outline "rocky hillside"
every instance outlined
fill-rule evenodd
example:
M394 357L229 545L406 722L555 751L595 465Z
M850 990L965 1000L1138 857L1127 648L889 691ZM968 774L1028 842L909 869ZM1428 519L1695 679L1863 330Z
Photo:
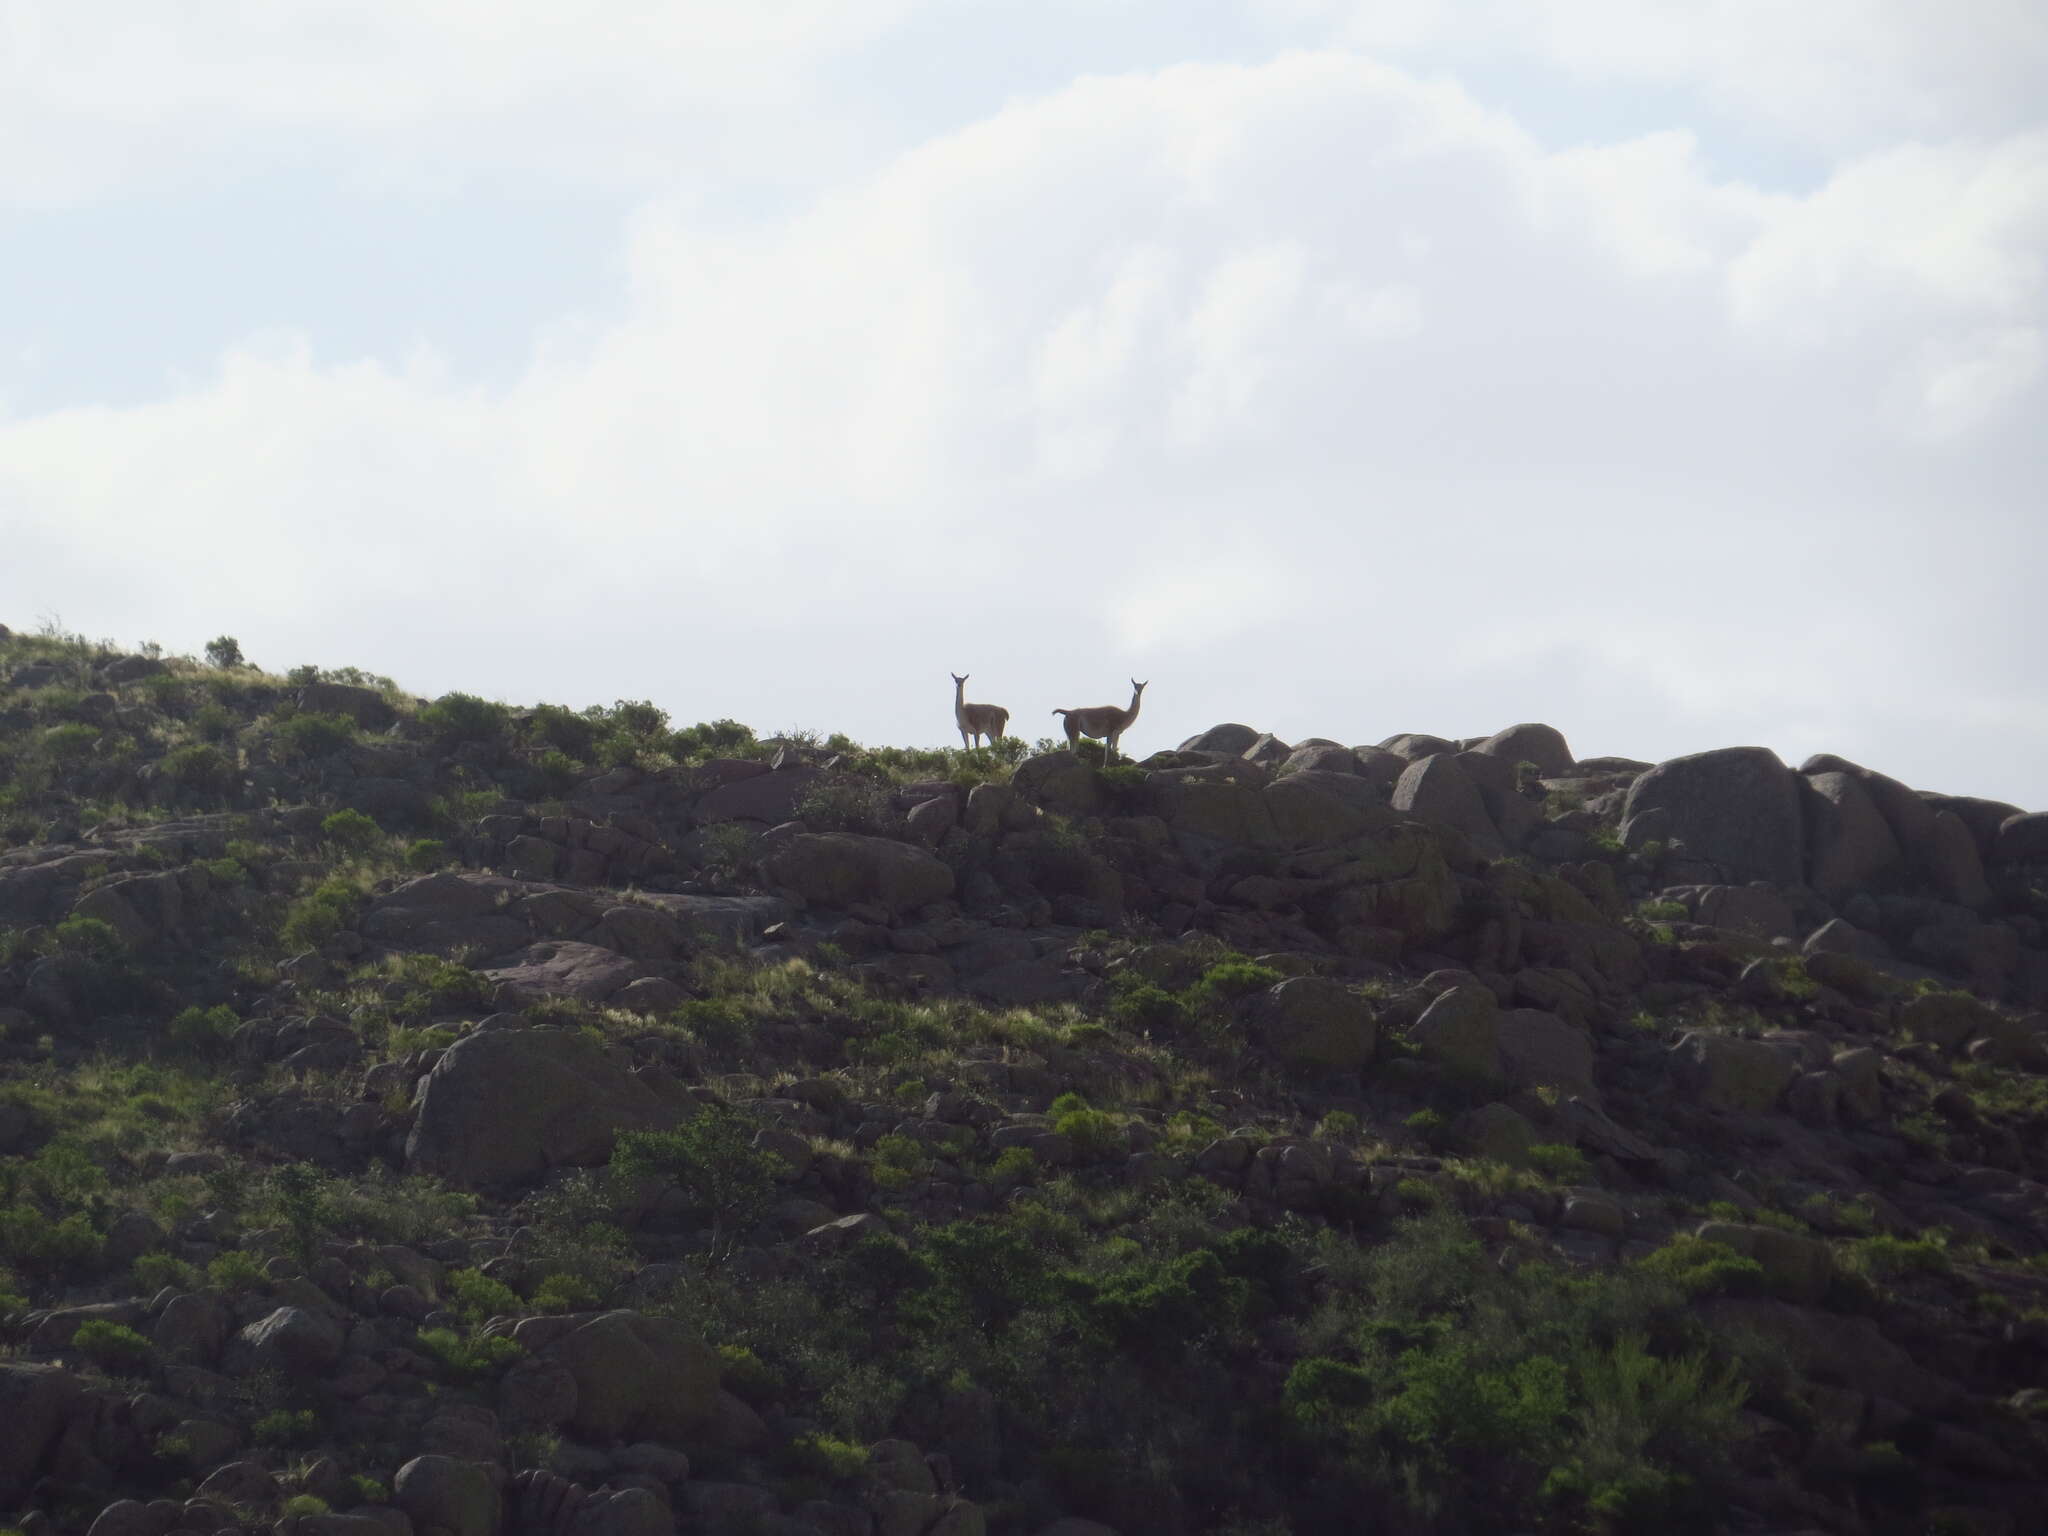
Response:
M651 1536L673 1530L847 1536L1533 1532L2027 1532L2048 1496L2048 814L1909 787L1852 763L1735 747L1661 763L1576 759L1558 730L1519 724L1486 739L1283 742L1233 723L1133 764L1065 750L908 751L671 722L654 706L512 709L458 693L429 703L354 671L257 672L223 636L204 663L0 628L0 1522L103 1536Z

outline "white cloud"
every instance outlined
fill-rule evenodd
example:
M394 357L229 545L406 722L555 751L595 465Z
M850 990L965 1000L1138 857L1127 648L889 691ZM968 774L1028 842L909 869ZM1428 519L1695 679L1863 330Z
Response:
M1515 58L1542 62L1577 82L1678 88L1694 92L1703 105L1802 147L1838 154L1914 137L2006 134L2038 121L2048 77L2048 11L2032 0L1957 0L1937 6L1910 0L1500 0L1263 0L1269 13L1293 23L1322 21L1351 43L1398 57Z
M941 740L946 670L971 671L1024 722L1152 673L1140 751L1225 719L1365 741L1405 728L1471 733L1550 714L1583 749L1655 756L1741 741L1843 751L1910 778L2042 800L2038 682L2002 669L2042 644L2039 607L1982 593L2043 553L2024 419L2040 407L2042 192L2032 137L1866 157L1805 199L1717 182L1682 134L1554 153L1456 87L1347 54L1293 54L1257 67L1190 67L1086 81L938 138L785 216L743 228L707 219L687 196L647 207L629 229L624 318L551 336L515 385L481 392L438 372L431 358L324 362L293 341L233 348L215 374L151 405L0 421L0 517L17 543L92 569L103 612L176 645L234 627L259 661L358 661L417 684L569 698L653 696L681 714L817 724L880 740ZM23 611L63 608L18 566L0 574L0 597ZM1842 731L1833 741L1771 741L1820 718ZM1946 714L1942 679L1965 675L1971 707Z
M656 5L597 0L570 5L524 0L273 0L255 7L232 0L182 0L175 6L138 6L131 0L0 0L0 201L64 204L179 176L232 177L279 154L332 160L363 176L433 186L449 177L483 172L624 185L790 155L833 156L834 134L815 134L818 63L874 36L909 8L909 0L682 0Z

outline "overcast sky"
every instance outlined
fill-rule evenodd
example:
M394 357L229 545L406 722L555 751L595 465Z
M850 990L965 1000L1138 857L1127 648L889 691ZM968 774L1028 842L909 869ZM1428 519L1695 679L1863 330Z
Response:
M1107 0L270 0L0 0L0 619L191 651L226 631L262 666L359 664L429 696L456 688L526 703L653 698L682 723L721 716L909 745L953 742L950 670L1029 738L1054 731L1053 708L1147 698L1125 748L1144 754L1221 720L1354 742L1552 722L1580 753L1659 758L1733 744L1840 753L1924 787L2048 808L2048 7L2031 0Z

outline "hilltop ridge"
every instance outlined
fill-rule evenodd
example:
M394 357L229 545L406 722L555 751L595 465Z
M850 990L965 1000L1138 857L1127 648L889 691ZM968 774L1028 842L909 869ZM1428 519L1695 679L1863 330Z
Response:
M354 670L257 673L224 636L210 664L0 629L0 1305L12 1342L0 1390L22 1432L0 1458L0 1507L28 1532L608 1536L682 1528L887 1536L1470 1529L1919 1532L2026 1530L2048 1481L2048 813L1909 786L1851 762L1735 746L1659 762L1575 758L1563 732L1525 722L1483 738L1284 741L1232 722L1132 762L1082 748L883 749L714 721L679 730L653 705L512 708L458 693L428 703Z

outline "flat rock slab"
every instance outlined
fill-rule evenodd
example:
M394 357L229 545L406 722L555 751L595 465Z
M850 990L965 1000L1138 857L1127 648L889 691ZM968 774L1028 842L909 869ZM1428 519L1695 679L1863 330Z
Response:
M536 942L511 955L499 958L480 973L512 991L520 1000L535 1001L550 997L566 997L600 1003L649 973L641 963L612 950L579 941L554 939Z
M637 900L679 920L685 929L701 940L737 944L751 942L763 930L792 916L789 902L766 896L717 896L653 893L642 893Z

